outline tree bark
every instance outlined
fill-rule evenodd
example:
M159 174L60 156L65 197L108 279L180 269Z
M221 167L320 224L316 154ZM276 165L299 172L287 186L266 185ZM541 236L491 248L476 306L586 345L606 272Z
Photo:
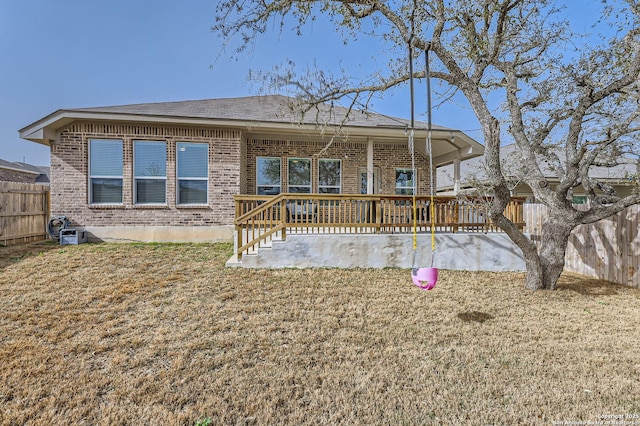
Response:
M523 250L527 271L527 275L525 283L526 288L532 290L555 290L559 279L565 264L565 255L569 237L572 230L576 225L566 218L550 216L543 223L541 238L541 245L538 253L531 253L530 249L527 253Z

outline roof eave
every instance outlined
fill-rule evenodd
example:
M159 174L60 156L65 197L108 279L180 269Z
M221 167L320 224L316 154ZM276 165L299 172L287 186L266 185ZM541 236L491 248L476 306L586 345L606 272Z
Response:
M261 121L171 116L105 112L98 112L71 110L59 110L19 130L20 138L49 146L52 140L56 139L59 131L73 122L79 120L85 120L119 122L139 122L161 124L173 124L203 126L217 126L245 131L252 133L265 133L294 134L304 132L317 135L322 124L309 123L299 124L288 122ZM459 159L463 160L479 156L484 153L484 147L472 138L460 131L451 129L433 129L431 138L448 142L455 153L439 162ZM407 129L403 126L354 126L344 125L343 130L351 136L400 139L405 137ZM421 138L427 138L428 129L415 129L415 136Z
M49 145L50 140L55 139L57 132L74 121L81 120L128 122L138 122L162 124L175 124L205 126L215 125L222 127L253 131L281 131L295 133L304 130L317 130L318 125L292 123L210 118L186 117L105 112L94 112L67 110L58 110L50 115L19 130L21 138L42 144ZM354 127L352 129L370 129L367 127Z
M38 172L30 170L22 169L22 168L0 165L0 169L2 169L20 172L34 175L38 176L44 173Z

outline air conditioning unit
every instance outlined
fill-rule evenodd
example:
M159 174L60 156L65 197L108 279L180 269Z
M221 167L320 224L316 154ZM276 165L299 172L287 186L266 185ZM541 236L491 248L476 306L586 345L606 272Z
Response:
M69 228L65 229L60 229L60 245L75 245L83 243L87 243L88 239L87 231L73 228Z

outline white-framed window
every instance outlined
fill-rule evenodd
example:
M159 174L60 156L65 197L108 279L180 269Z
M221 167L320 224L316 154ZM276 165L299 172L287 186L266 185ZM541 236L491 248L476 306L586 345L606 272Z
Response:
M167 158L166 151L166 142L162 141L146 141L136 140L133 144L134 170L134 204L166 204Z
M288 161L288 192L293 193L311 193L311 159L305 158L290 158Z
M177 153L176 157L177 167L177 204L182 205L206 205L208 202L208 193L209 145L206 143L200 143L178 142L176 146Z
M122 204L123 200L123 140L99 139L89 139L89 204Z
M319 159L318 164L318 192L326 194L341 194L341 160L337 159Z
M277 157L256 157L256 195L278 195L281 191L281 160Z
M398 195L413 195L414 180L413 169L396 169L395 174L395 193Z

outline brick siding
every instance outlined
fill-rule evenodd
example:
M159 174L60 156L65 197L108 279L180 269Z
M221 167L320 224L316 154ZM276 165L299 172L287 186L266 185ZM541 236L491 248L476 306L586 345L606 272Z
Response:
M282 189L287 190L287 158L312 158L312 192L318 191L318 159L340 159L342 163L342 194L358 194L360 190L359 170L367 168L367 142L333 142L322 156L318 154L328 144L324 141L248 138L242 131L210 128L87 122L80 121L72 124L62 131L59 138L51 147L51 187L52 215L66 215L76 224L83 226L161 226L193 226L228 225L233 223L235 211L234 194L256 194L256 157L281 157ZM103 206L90 205L88 201L88 143L89 139L117 139L123 141L123 205ZM163 141L167 142L167 160L166 205L160 206L134 205L133 200L133 144L134 140ZM180 206L176 204L176 142L200 142L209 144L209 169L208 204L204 206ZM411 155L405 144L374 143L374 166L379 173L380 193L395 194L395 169L411 167ZM429 192L429 177L427 159L417 153L416 161L419 195Z
M281 190L286 193L287 183L287 158L310 158L312 162L312 192L318 192L318 159L342 159L342 194L360 194L360 180L359 171L367 167L367 142L335 142L328 147L324 155L318 155L328 143L323 141L309 141L251 139L247 141L247 194L256 194L256 157L281 157ZM380 194L395 194L395 173L398 168L411 168L411 154L405 145L388 143L374 143L374 166L379 172ZM428 168L428 159L416 152L416 165L418 181L418 194L428 194L430 186Z
M65 214L76 224L87 227L92 226L161 225L172 226L189 225L193 226L226 225L233 223L235 208L233 195L240 193L242 182L241 175L242 135L240 131L197 128L120 124L105 124L86 122L76 122L61 132L59 139L51 146L51 194L53 215ZM123 141L124 160L123 179L123 205L105 206L91 206L88 201L88 143L89 139L118 139ZM166 205L160 206L133 205L133 140L165 141L167 145L167 170ZM176 142L200 142L209 144L209 171L208 204L204 206L180 206L176 204Z

